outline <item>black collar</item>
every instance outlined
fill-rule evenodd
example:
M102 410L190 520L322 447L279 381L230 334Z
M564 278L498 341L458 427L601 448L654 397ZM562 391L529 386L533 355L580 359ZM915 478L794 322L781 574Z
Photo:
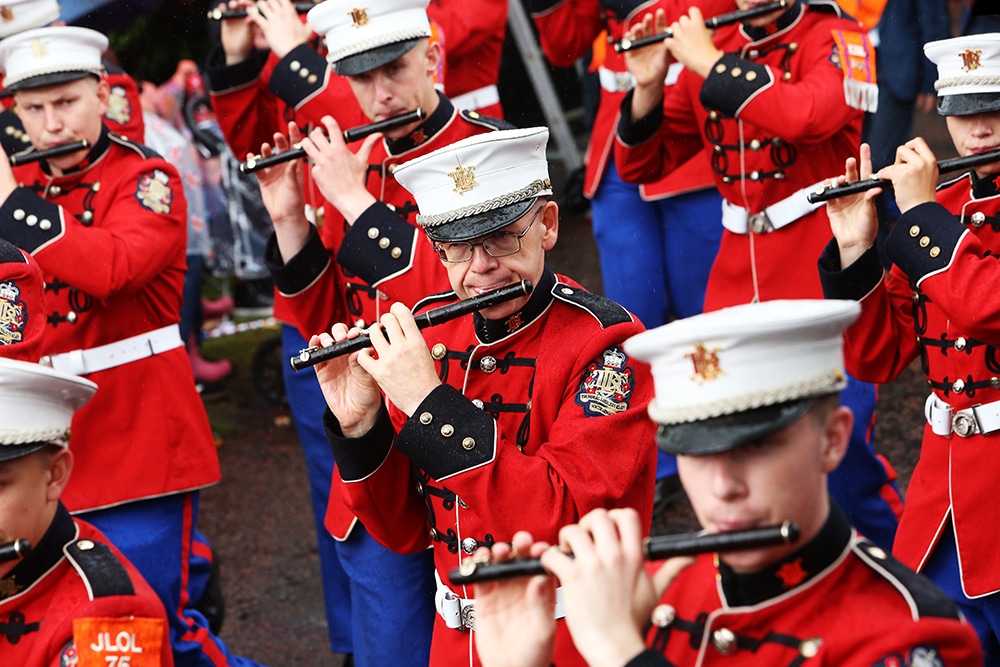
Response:
M972 191L974 199L983 199L996 196L1000 193L1000 175L993 175L983 178L979 178L973 170L970 174L972 185Z
M434 112L409 135L395 140L385 139L389 155L399 155L418 147L432 138L444 128L452 118L455 112L453 105L442 93L438 92L438 105Z
M808 582L840 558L850 541L853 531L846 517L832 500L830 515L818 534L809 542L784 559L756 572L739 575L721 561L718 566L724 597L728 606L752 606L783 594Z
M64 506L60 503L52 523L37 545L32 545L32 551L4 577L0 581L0 601L16 595L32 585L54 566L63 556L63 547L76 537L76 527L71 516Z
M61 177L74 175L87 169L91 166L101 157L107 152L110 146L110 141L108 128L102 124L101 132L98 139L86 156L80 163L64 171ZM47 161L41 160L41 167L46 174L52 175Z
M756 42L761 41L776 33L788 28L793 22L797 20L802 13L804 0L799 0L795 4L790 7L773 22L765 26L755 27L749 25L745 23L741 23L741 30L747 36L751 42Z
M555 274L546 266L543 274L523 308L515 313L501 320L489 320L485 318L478 312L474 314L475 329L477 337L482 343L491 344L511 335L524 328L543 314L553 300L552 289L556 283Z

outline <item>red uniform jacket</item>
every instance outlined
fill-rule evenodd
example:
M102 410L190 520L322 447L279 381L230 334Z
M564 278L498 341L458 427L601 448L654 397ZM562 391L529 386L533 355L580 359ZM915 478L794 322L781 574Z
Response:
M650 522L655 466L654 425L645 414L653 389L648 367L627 357L621 343L643 327L620 305L588 292L570 280L547 271L524 308L504 321L487 321L477 314L427 329L424 335L444 383L432 392L409 419L391 406L368 435L359 440L344 440L330 412L325 417L348 501L373 537L392 550L411 554L433 546L436 568L443 579L479 546L510 540L517 530L529 530L536 539L555 541L560 527L576 521L594 507L633 507ZM439 616L432 637L431 665L469 665L475 654L470 633L447 627ZM583 664L562 626L556 648L556 665ZM455 301L450 292L417 308ZM452 591L463 598L472 597L472 588L458 587Z
M31 552L6 576L0 579L0 664L21 667L60 667L77 664L82 652L103 664L139 667L170 667L174 665L169 640L169 629L162 603L138 572L99 531L88 523L72 518L61 505L52 524Z
M45 304L47 324L43 353L48 355L102 346L178 323L185 269L187 209L180 180L174 167L144 148L104 131L84 161L75 170L57 179L48 175L44 161L13 169L20 185L0 207L0 236L33 255L42 269L46 285ZM62 500L74 512L204 487L220 480L218 459L204 407L196 391L184 346L88 375L101 388L92 400L74 415L72 426L77 465Z
M755 214L843 170L844 159L858 153L862 112L846 104L839 51L835 45L834 32L858 33L858 23L841 17L835 5L805 4L800 0L776 22L777 30L767 34L764 29L738 25L720 28L713 41L724 54L706 80L685 69L666 95L662 114L656 109L644 119L631 119L629 94L623 102L615 155L623 179L635 182L655 180L706 146L711 150L717 186L726 201ZM768 233L724 233L718 257L708 281L705 310L761 300L819 297L822 292L813 262L831 236L825 208L819 207L787 226Z
M845 356L848 371L863 381L883 383L892 381L919 355L932 393L956 411L1000 400L1000 312L996 276L996 258L1000 251L1000 195L990 179L975 183L968 174L940 187L937 204L930 203L915 207L900 217L886 241L886 252L895 265L885 277L875 248L841 272L837 247L832 241L820 262L827 297L861 299L862 312L858 321L847 330ZM992 500L995 488L993 448L1000 434L941 437L925 427L920 457L907 490L907 501L893 550L906 565L918 570L923 567L951 515L957 540L964 593L972 598L1000 590L1000 558L992 532L983 528L1000 520L1000 511Z
M591 51L595 40L606 30L607 44L599 46L603 54L602 69L625 76L622 81L629 78L623 55L614 51L612 43L618 41L632 22L661 7L666 10L668 25L692 6L699 6L708 17L732 10L732 0L628 0L621 2L610 0L531 0L529 4L543 51L552 64L561 67L570 67L582 56ZM598 107L586 156L584 195L591 198L596 191L612 154L613 141L620 114L620 104L627 90L623 85L615 93L602 86ZM684 164L655 181L640 185L640 194L644 200L658 199L714 186L714 177L710 169L707 152L699 152Z
M445 91L452 98L490 86L496 86L498 81L508 13L508 4L506 0L431 0L427 8L428 17L440 26L444 37L443 44L446 64ZM468 109L490 117L503 118L502 106L498 103L485 106L473 106Z
M664 664L703 667L711 665L865 667L928 665L971 667L982 665L982 653L974 629L962 619L953 603L932 584L853 532L842 512L836 510L818 535L788 558L761 571L739 575L723 564L716 566L714 554L701 556L670 585L653 614L646 644L653 648L629 663L629 667L651 667Z

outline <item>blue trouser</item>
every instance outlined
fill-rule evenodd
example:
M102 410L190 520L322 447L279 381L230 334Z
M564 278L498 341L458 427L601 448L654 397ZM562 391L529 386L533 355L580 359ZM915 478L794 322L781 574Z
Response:
M829 477L830 494L844 511L855 528L871 541L887 551L891 550L899 518L882 493L894 494L900 506L902 502L894 482L889 485L887 472L881 461L876 457L872 443L872 422L877 398L875 385L859 381L849 375L847 387L841 392L841 404L851 408L855 419L851 440L844 458L838 467Z
M357 667L391 664L427 667L435 611L432 555L430 551L410 556L396 554L378 544L358 521L347 540L339 542L330 535L324 524L334 471L334 458L322 424L322 417L326 404L313 371L305 370L297 373L284 363L284 382L293 417L306 459L318 543L323 589L332 651L340 653L353 653ZM286 325L281 329L284 357L296 356L308 344L294 327Z
M953 523L949 520L946 528L926 564L922 573L940 587L958 606L966 618L975 629L983 646L985 667L995 667L1000 666L1000 599L1000 592L973 599L967 598L962 589ZM982 530L989 530L989 526L984 526Z
M721 218L722 200L717 190L712 188L652 201L643 201L637 185L623 182L618 175L614 163L610 161L591 203L593 234L599 251L604 295L621 304L637 316L649 330L674 319L689 317L702 312L706 286L710 270L718 251L722 232ZM659 451L657 467L657 480L677 473L676 459Z
M133 502L111 508L83 513L78 516L100 529L135 566L163 601L169 622L171 643L176 667L202 667L217 666L250 667L259 663L230 653L222 640L213 635L204 616L189 605L201 599L211 573L211 552L205 539L196 529L198 509L198 492L192 492Z

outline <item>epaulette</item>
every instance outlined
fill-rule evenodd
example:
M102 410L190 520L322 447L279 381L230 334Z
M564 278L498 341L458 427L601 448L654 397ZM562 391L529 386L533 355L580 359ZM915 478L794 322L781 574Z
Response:
M417 302L411 310L414 313L420 313L425 309L435 304L443 302L453 302L459 298L453 290L439 293L430 295Z
M835 0L806 0L805 4L807 5L809 9L825 13L829 13L841 18L854 19L846 12L845 12Z
M146 159L157 158L164 159L156 151L145 145L134 142L122 136L109 131L108 135L110 140L115 143L131 149L139 154Z
M107 544L84 538L75 540L64 546L63 551L85 585L91 600L104 597L134 595L135 591L128 572Z
M503 130L516 129L516 126L504 120L482 115L476 111L462 109L459 113L463 119L470 123L493 130Z
M902 595L913 612L914 617L934 617L959 620L960 616L957 606L938 588L927 578L912 571L878 546L862 540L857 542L853 547L856 554L874 571L879 574Z
M583 289L558 282L552 287L552 294L556 299L575 306L587 311L598 321L603 329L618 324L634 321L629 312L621 305L611 300Z

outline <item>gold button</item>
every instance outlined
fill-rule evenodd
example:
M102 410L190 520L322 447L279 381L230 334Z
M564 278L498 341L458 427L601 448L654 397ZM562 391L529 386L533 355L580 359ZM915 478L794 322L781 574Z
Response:
M751 82L755 80L757 78L757 74L756 71L748 71L745 77L746 80Z
M13 212L13 216L15 220L23 220L25 217L25 211L22 209L17 209Z
M402 254L402 250L398 247L393 247L390 253L391 255L394 259L398 259L400 258Z
M753 139L750 143L749 145L752 150L759 150L761 144L760 140L756 139Z
M451 424L446 424L441 427L440 432L443 437L451 437L454 433L454 428Z
M391 164L387 166L387 170L390 175L393 174L396 169L396 165L395 164Z
M50 188L50 194L57 196L61 194L61 188L57 185L55 185Z
M675 620L676 616L675 610L671 605L665 604L657 605L651 614L651 621L654 626L659 627L667 627Z
M475 111L468 111L467 113L470 118L477 119L481 116L480 115L479 113Z
M88 539L82 539L78 541L76 546L81 550L88 551L94 549L96 545L94 542Z
M874 558L880 560L884 560L888 557L884 550L876 546L871 546L868 550L868 554Z
M788 45L788 50L790 53L794 53L798 49L799 45L794 42Z
M380 248L384 249L388 248L390 244L390 240L386 237L383 237L379 239L378 244Z
M930 239L928 236L924 236L920 238L918 243L922 247L927 247L930 243Z
M739 66L735 67L731 70L731 75L733 78L737 78L742 75L742 70Z
M920 230L919 226L915 225L913 225L909 230L909 234L911 237L915 237L919 235L920 231Z
M38 220L37 216L33 214L26 216L25 221L28 226L34 226L37 224Z
M9 125L5 127L5 132L8 136L12 136L14 133L15 129L13 126Z
M66 321L71 324L76 322L78 317L76 312L70 310L66 316Z
M715 68L715 72L721 74L725 72L727 68L725 64L721 63L719 63Z
M791 79L791 73L789 72L785 72L783 75L783 80L787 82L788 81Z
M39 228L43 231L47 231L51 229L52 223L47 219L42 219L39 223Z
M709 119L713 121L719 120L719 116L718 112L713 110L709 114Z
M731 177L727 176L723 176L721 180L724 182L722 183L728 184L732 181Z
M301 68L301 64L298 60L293 60L289 65L290 69L293 71L297 71Z
M309 84L313 84L317 83L318 79L317 75L313 74L308 77L307 81Z
M300 77L305 78L309 75L309 69L305 67L302 67L299 71L299 73Z
M571 288L567 287L564 287L560 289L561 293L568 296L568 295L572 295L575 291Z
M475 448L476 443L473 437L465 437L462 442L462 446L465 450L470 451Z
M719 145L715 145L712 150L717 154L722 154L724 151L723 147Z
M818 654L819 648L822 643L821 638L811 638L800 643L800 652L803 657L808 658L814 657Z
M379 235L380 231L377 227L370 227L367 233L370 239L376 239Z
M442 343L436 343L431 349L431 355L433 359L438 360L445 358L447 351L447 347Z
M754 59L758 57L760 52L756 49L752 49L754 50L749 51L747 55L749 59Z
M929 254L932 258L937 258L940 254L940 248L936 246L935 246L930 249Z
M427 425L431 423L433 419L432 414L428 412L424 412L420 415L419 419L422 424Z

